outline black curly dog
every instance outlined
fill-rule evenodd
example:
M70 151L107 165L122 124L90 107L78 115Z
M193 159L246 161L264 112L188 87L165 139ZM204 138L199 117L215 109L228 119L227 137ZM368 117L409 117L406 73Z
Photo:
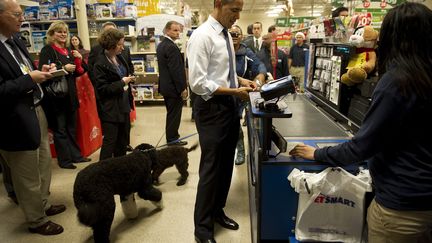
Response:
M177 187L185 184L189 175L188 170L189 163L188 162L188 153L194 150L198 147L198 143L188 148L181 146L169 146L165 148L159 149L156 150L156 163L153 163L152 172L153 184L159 184L159 179L160 175L164 172L164 170L174 165L175 165L177 169L181 176L177 183ZM152 145L145 143L138 145L135 149L146 151L150 151L155 149Z
M73 197L75 205L78 211L78 219L83 224L92 227L94 239L95 243L105 243L109 241L110 230L114 215L115 207L114 195L120 194L123 207L123 201L133 199L133 193L137 192L138 196L144 199L154 202L162 203L162 192L153 187L151 173L152 161L155 161L155 152L149 152L135 151L127 155L105 160L89 165L78 173L74 185ZM136 211L136 205L134 201L135 207Z

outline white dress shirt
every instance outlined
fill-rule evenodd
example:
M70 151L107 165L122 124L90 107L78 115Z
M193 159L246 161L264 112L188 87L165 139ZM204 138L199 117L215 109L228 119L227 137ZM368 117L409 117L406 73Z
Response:
M263 39L262 41L262 37L256 38L254 35L253 40L253 46L255 47L256 40L258 40L258 50L261 50Z
M213 97L213 93L220 87L230 88L229 77L229 57L225 38L222 32L224 27L216 20L211 16L209 16L208 20L196 29L193 32L188 42L187 49L189 84L192 91L198 95L202 96L203 100L208 100ZM235 65L235 53L231 36L228 33L231 51L233 55L234 64L234 70L236 70ZM235 73L235 80L237 80L237 76ZM236 82L236 86L238 86L238 82Z

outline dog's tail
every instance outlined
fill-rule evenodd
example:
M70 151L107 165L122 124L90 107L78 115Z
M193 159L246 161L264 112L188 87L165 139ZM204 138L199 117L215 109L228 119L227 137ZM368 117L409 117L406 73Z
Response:
M91 226L97 223L97 221L99 218L99 212L100 208L94 203L83 203L78 209L78 213L77 215L80 222L85 225L90 226Z
M196 143L193 145L188 149L187 150L188 153L197 149L198 147L198 143Z

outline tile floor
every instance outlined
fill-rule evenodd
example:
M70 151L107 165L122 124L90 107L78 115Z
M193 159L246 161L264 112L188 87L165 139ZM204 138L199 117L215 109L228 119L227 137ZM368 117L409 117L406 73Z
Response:
M151 203L143 200L137 200L139 211L139 217L134 220L128 220L124 217L120 207L118 196L116 196L117 207L113 224L111 230L111 242L122 243L194 243L193 215L198 175L200 152L199 148L189 154L190 165L189 169L190 175L187 184L180 187L176 187L178 173L173 167L164 172L160 179L162 184L158 187L163 193L165 208L161 211L157 211ZM28 233L22 211L7 198L1 178L0 180L0 242L13 243L54 243L58 242L87 243L93 242L92 232L90 228L80 225L76 217L76 210L73 204L72 193L73 184L78 171L93 162L77 164L78 168L74 170L60 169L53 159L52 181L50 201L55 204L60 203L67 205L66 212L50 217L51 220L62 225L65 230L62 234L54 236L44 236ZM245 164L239 166L235 166L233 178L230 192L225 210L227 214L240 224L240 230L232 231L216 226L215 239L222 243L247 243L251 242L249 207L247 184L247 168ZM133 146L143 142L154 144L158 142L164 132L165 122L165 109L163 105L151 106L146 105L137 108L137 120L133 126L131 133L131 142ZM196 132L195 124L190 121L191 113L191 108L185 107L183 111L180 135L185 136ZM198 141L198 137L194 136L187 139L189 146ZM94 162L99 158L99 150L90 156ZM165 137L163 136L160 144L165 143Z

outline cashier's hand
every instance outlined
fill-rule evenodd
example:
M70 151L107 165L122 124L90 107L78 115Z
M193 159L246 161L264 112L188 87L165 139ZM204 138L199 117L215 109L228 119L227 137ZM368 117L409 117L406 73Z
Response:
M248 87L240 87L236 89L236 96L240 98L243 101L249 101L249 95L248 93L254 90L252 89L254 88Z
M297 144L289 153L290 155L294 157L300 157L305 159L314 160L314 153L316 149L316 148L313 147L308 145L302 144Z

